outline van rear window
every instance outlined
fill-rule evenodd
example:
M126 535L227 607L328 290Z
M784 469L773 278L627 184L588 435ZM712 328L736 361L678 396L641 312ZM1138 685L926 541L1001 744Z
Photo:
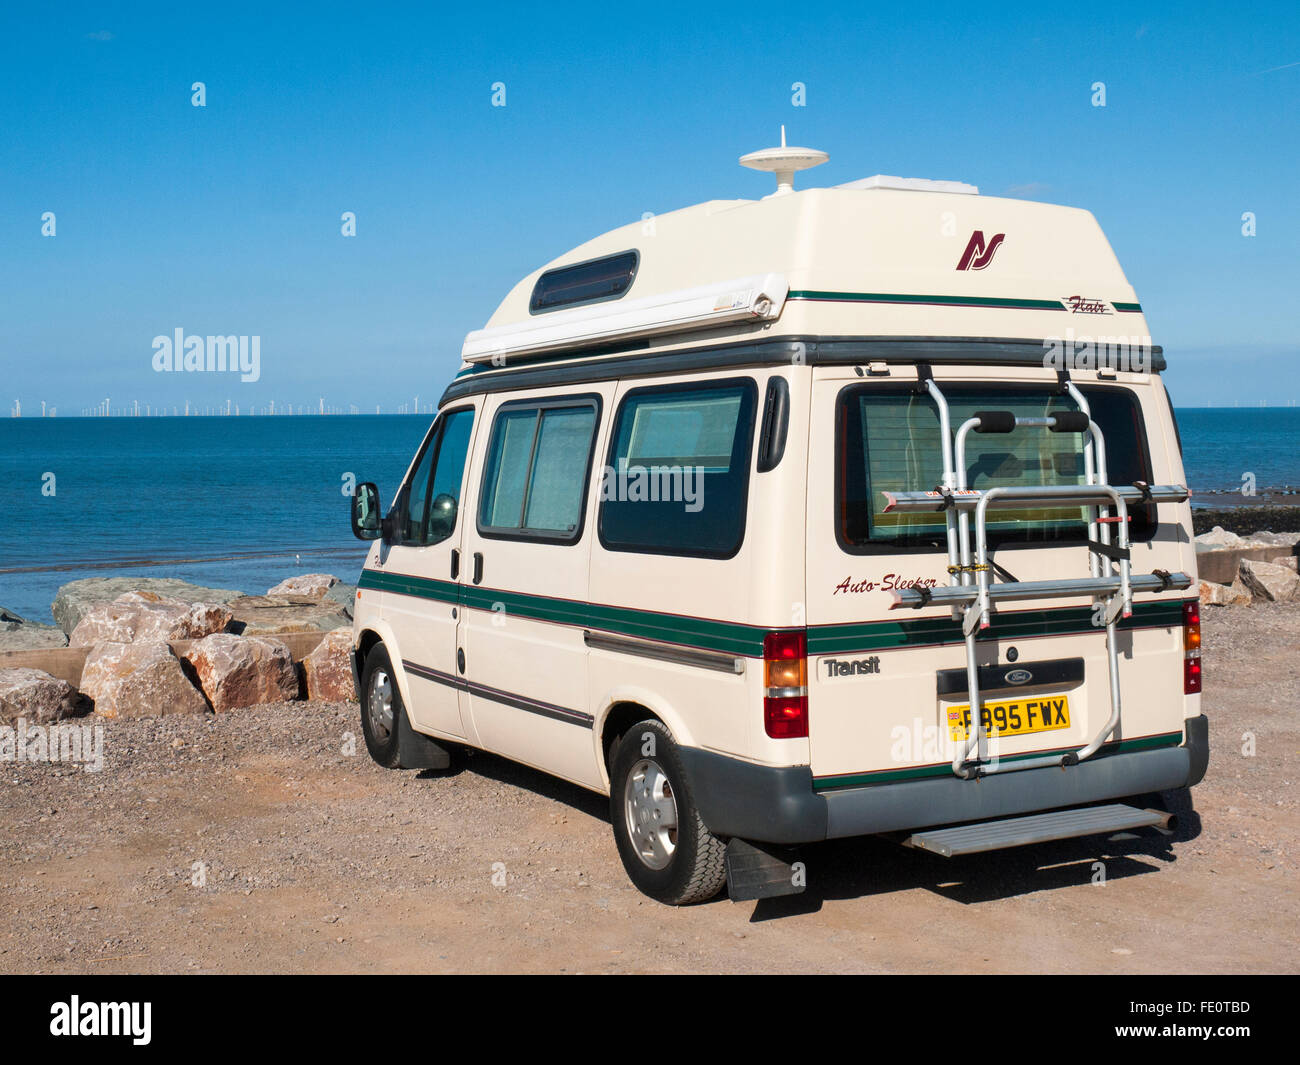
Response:
M851 551L872 552L935 548L946 543L943 514L904 515L885 513L884 491L930 491L942 482L942 459L938 411L931 397L904 387L852 386L841 392L838 413L837 526L842 546ZM968 434L965 471L969 488L1085 483L1081 436L1023 427L1009 434ZM1149 453L1137 398L1128 388L1080 386L1105 440L1111 484L1151 481ZM1008 410L1019 416L1040 417L1077 408L1070 397L1051 389L1031 386L943 385L954 431L978 410ZM1000 512L988 525L990 543L1032 543L1077 541L1086 537L1086 508L1034 507ZM1155 507L1130 507L1132 541L1150 540L1156 525Z

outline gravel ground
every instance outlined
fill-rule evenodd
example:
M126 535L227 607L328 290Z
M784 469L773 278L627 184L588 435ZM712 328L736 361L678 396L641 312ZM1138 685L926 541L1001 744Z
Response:
M381 770L366 756L354 704L286 703L214 716L106 722L104 770L53 764L0 764L0 899L7 919L0 929L0 972L242 972L429 971L1298 972L1296 872L1300 603L1205 610L1206 708L1211 717L1212 761L1205 784L1170 798L1181 814L1177 835L1078 840L950 861L873 838L807 847L810 891L792 899L667 909L631 889L616 856L603 798L491 756L470 753L448 772L405 773Z

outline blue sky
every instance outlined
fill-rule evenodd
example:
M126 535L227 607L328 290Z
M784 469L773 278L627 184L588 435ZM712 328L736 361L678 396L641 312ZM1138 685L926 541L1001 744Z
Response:
M0 412L20 398L27 414L45 400L70 415L106 397L119 404L316 404L367 409L434 400L458 365L459 346L518 278L573 245L620 224L706 199L765 195L771 178L738 168L738 155L773 143L783 122L792 142L826 149L832 158L803 182L829 185L876 173L968 180L987 192L1088 207L1106 230L1172 366L1167 379L1179 405L1300 402L1300 180L1300 15L1295 4L1232 7L1101 5L689 5L685 6L319 5L285 14L267 5L10 4L0 36ZM209 375L153 373L151 338L180 326L189 332L262 336L262 380L241 386ZM356 211L358 236L340 237L341 212ZM1107 107L1090 106L1092 82L1106 82ZM190 106L192 82L206 83L206 108ZM794 81L807 84L807 107L790 105ZM40 236L44 211L56 212L57 236ZM507 107L491 107L491 85L505 82ZM1241 236L1242 212L1256 213L1257 236Z

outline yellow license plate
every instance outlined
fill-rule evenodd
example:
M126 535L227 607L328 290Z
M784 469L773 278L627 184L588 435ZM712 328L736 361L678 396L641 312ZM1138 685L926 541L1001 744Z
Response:
M1068 700L1066 696L1040 696L1009 701L984 702L982 720L987 736L995 738L1021 735L1069 728L1070 723ZM969 704L948 707L947 716L950 735L954 741L969 737L971 717Z

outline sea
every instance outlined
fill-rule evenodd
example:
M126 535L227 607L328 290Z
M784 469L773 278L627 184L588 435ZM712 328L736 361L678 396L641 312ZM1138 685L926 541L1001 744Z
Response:
M428 414L226 417L0 418L0 477L11 522L0 539L0 606L32 621L52 622L51 605L58 588L68 581L95 576L174 576L196 584L260 594L294 573L329 572L350 583L357 578L367 548L350 535L349 488L360 481L375 481L385 502L391 497L432 419ZM1199 506L1242 501L1243 478L1252 474L1257 489L1290 487L1300 503L1300 408L1196 408L1177 411L1188 478Z

